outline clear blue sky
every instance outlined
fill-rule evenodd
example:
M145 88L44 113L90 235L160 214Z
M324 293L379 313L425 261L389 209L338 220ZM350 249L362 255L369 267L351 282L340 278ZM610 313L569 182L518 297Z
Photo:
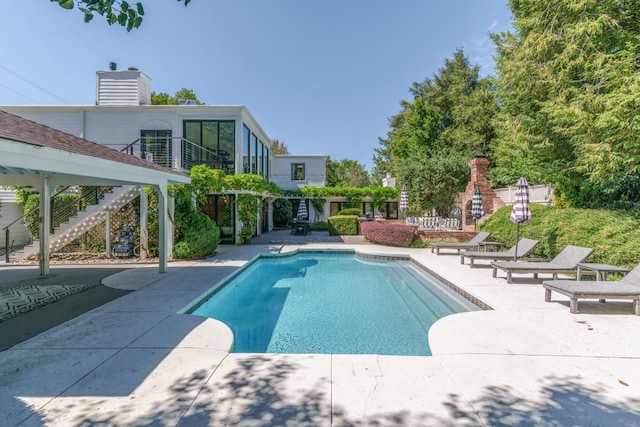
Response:
M144 0L145 17L141 28L128 33L120 26L108 26L100 15L86 25L79 10L66 11L48 0L0 1L0 41L0 105L93 105L95 101L95 71L108 69L108 62L116 62L119 69L137 67L151 78L153 91L172 94L184 87L194 90L199 99L208 104L245 105L270 137L284 141L293 154L328 154L333 160L354 159L371 169L378 138L387 136L389 117L400 111L400 100L410 100L408 89L414 82L433 76L458 47L462 47L472 63L480 65L482 75L492 74L494 47L487 33L509 30L512 15L503 0L192 0L188 8L175 0Z

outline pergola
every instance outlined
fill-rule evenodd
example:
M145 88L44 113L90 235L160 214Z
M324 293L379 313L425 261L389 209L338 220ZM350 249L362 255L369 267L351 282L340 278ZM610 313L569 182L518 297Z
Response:
M49 274L49 262L50 258L48 226L51 214L49 200L53 188L57 186L107 186L152 185L159 193L159 212L164 213L159 215L159 272L165 272L167 268L168 252L168 183L190 183L190 178L186 175L92 142L4 112L0 110L0 186L29 186L38 189L40 196L40 216L39 223L40 231L40 275Z

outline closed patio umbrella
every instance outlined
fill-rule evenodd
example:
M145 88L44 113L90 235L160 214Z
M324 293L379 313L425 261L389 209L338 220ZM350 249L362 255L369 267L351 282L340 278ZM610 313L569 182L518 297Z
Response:
M307 218L308 214L305 197L303 195L300 200L298 209L296 217L302 220Z
M473 194L472 202L471 215L474 220L474 234L476 231L477 220L483 217L485 214L483 207L482 199L482 195L479 187L476 187L474 191L474 196Z
M516 223L517 227L516 234L516 249L514 255L514 261L517 260L517 245L519 238L519 228L520 224L526 224L531 218L531 213L529 203L529 198L528 183L525 177L521 177L517 183L514 203L510 218L512 222Z
M409 205L408 198L408 194L407 190L406 185L403 185L401 192L400 205L400 210L403 211L403 214L406 214L406 210L408 209Z

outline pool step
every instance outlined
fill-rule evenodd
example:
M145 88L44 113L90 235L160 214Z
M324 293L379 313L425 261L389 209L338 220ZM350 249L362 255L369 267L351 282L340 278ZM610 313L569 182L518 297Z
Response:
M427 275L411 266L405 268L398 266L394 266L383 269L387 276L396 289L403 298L408 301L416 298L432 312L437 319L461 310L465 310L465 308L456 303L454 298L449 295L449 290L443 290L443 285L439 284Z
M437 319L443 316L441 310L435 310L429 300L429 293L419 281L402 267L385 266L380 268L382 271L411 311L427 331L435 321L432 319ZM424 316L425 309L431 313L431 316ZM445 313L450 315L450 312Z

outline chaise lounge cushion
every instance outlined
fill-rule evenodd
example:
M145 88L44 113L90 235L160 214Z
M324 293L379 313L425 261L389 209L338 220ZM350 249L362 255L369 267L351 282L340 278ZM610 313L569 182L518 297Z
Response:
M525 238L523 238L515 245L508 250L503 252L491 251L464 251L460 252L461 258L461 264L464 264L465 258L469 258L471 268L474 268L474 261L480 259L497 261L495 260L513 260L517 253L517 258L522 258L528 256L532 249L537 245L539 241Z
M434 242L430 243L432 253L436 250L437 255L441 254L440 253L440 249L455 249L459 254L461 250L468 249L478 249L478 244L488 238L490 234L489 232L478 232L472 239L467 242Z
M634 313L640 316L640 264L618 281L598 281L558 280L544 281L543 286L545 289L545 301L551 301L551 292L553 291L570 297L570 310L573 314L578 312L578 299L617 299L632 300L634 307Z
M493 268L493 277L496 277L498 268L499 269L507 272L507 282L512 284L512 273L520 274L533 273L535 279L539 273L547 273L552 274L554 279L557 279L557 275L563 273L573 273L577 268L577 263L583 262L593 252L593 248L588 248L576 246L568 245L555 257L550 262L532 262L502 261L494 261L490 264Z

